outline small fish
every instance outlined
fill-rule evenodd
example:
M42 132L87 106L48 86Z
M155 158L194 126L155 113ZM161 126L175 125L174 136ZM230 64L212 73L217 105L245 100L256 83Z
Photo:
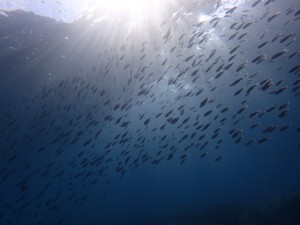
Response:
M228 63L229 62L234 59L237 55L237 54L233 55L228 59Z
M199 69L196 70L191 73L191 76L194 76L198 73Z
M236 96L240 94L242 92L243 88L240 89L234 93L234 96Z
M258 56L252 60L252 63L255 63L266 56L263 55L260 55Z
M202 93L203 89L203 88L199 90L195 95L196 96L197 96Z
M216 79L217 79L225 72L223 71L222 71L216 75L215 78Z
M216 71L217 72L219 72L222 68L224 65L224 63L218 67Z
M213 110L212 109L208 111L204 114L205 117L211 114Z
M252 5L252 7L254 7L260 3L261 1L262 0L259 0L255 1Z
M269 88L270 88L273 83L272 80L267 79L265 83L262 85L261 90L265 91Z
M268 43L270 42L268 41L267 41L263 43L259 45L258 44L258 48L262 48L263 47Z
M240 64L236 71L237 72L238 72L243 69L246 65L246 63L242 63L241 66Z
M295 52L291 54L290 54L288 58L291 58L300 53L297 51Z
M276 130L277 127L275 126L270 126L268 127L261 132L265 133L270 133Z
M300 64L299 64L295 66L289 70L289 73L293 73L296 72L296 73L300 71Z
M268 17L267 21L270 22L281 14L280 10L279 12L276 13L269 17Z
M246 32L242 34L238 37L238 40L242 39L244 36L248 35L248 32Z
M248 89L247 88L246 95L247 97L254 89L257 85L258 84L256 84L252 86Z
M300 15L300 9L293 15L296 16Z
M298 91L300 89L300 85L295 86L292 90L292 92Z
M224 113L228 111L229 109L229 107L226 107L222 109L221 112L222 113Z
M253 22L253 21L246 23L243 27L243 29L245 29L249 27Z
M283 49L285 50L278 52L271 57L271 61L272 61L277 58L286 53L287 51L287 49Z
M279 89L275 91L274 92L275 95L277 95L281 93L285 90L289 88L286 86L284 87Z
M287 116L289 112L289 110L287 109L278 114L278 117L283 118Z
M260 111L256 111L252 113L249 115L249 118L253 118L254 117L260 113Z
M213 66L213 64L209 66L205 71L205 73L209 72L212 68Z
M204 99L200 104L200 108L202 108L208 101L208 97Z
M294 7L292 7L288 8L285 12L286 12L285 15L289 15L290 13L294 11Z
M217 50L215 49L213 50L212 51L212 52L209 56L205 61L206 62L213 57Z
M200 157L201 158L205 157L207 154L207 152L205 152L201 154Z
M240 77L242 78L239 78L229 85L230 87L234 86L240 82L242 80L243 80L244 77Z
M275 41L281 36L279 32L277 32L274 36L274 38L270 41L273 42Z
M233 23L230 27L230 29L234 29L236 24L238 24L238 22Z
M290 103L288 103L290 102L283 104L278 107L278 110L287 109Z
M238 33L237 31L236 33L235 33L229 37L228 41L233 39Z
M246 146L249 146L254 143L254 141L256 140L253 139L249 140L246 144Z
M288 33L290 34L287 34L284 38L280 40L280 43L283 43L284 42L291 37L295 36L294 35L293 33Z
M223 157L222 156L218 156L215 160L216 162L222 159Z
M230 54L234 53L240 46L241 45L238 45L232 49L229 53Z
M240 30L244 25L244 22L240 24L236 29L236 31Z
M290 122L289 124L285 125L282 127L280 129L281 132L285 131L291 126Z
M232 63L228 64L225 68L224 66L224 70L228 70L234 63Z
M237 114L239 114L243 112L244 110L248 108L248 106L246 106L242 107L242 108L238 110Z
M258 123L257 124L253 124L250 128L251 129L253 129L261 125Z
M190 56L185 59L184 62L188 62L190 60L194 57L194 54Z
M231 14L239 7L235 6L225 12L227 14Z
M266 112L270 112L274 110L276 107L274 104L273 106L269 107L266 111Z
M259 144L264 143L272 138L268 137L265 137L263 138L262 138L259 140L258 141Z
M269 3L276 1L274 0L267 0L264 5L266 5L264 6L271 4Z

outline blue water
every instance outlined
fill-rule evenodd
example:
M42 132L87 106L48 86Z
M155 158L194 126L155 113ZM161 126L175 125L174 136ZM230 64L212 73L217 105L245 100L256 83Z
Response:
M299 40L300 2L295 0L278 1L261 1L255 6L251 6L257 1L248 1L236 6L232 5L206 3L204 8L192 1L175 5L155 19L148 18L134 28L123 18L109 17L102 22L94 23L94 18L83 18L73 23L64 23L28 12L18 11L5 12L7 16L0 15L0 135L0 224L73 224L133 225L164 224L168 225L231 224L300 224L299 210L300 206L300 103L300 65ZM209 20L199 25L198 16L200 12L210 16ZM252 61L260 55L267 58L257 63ZM257 47L266 41L264 47ZM224 71L217 79L217 73Z

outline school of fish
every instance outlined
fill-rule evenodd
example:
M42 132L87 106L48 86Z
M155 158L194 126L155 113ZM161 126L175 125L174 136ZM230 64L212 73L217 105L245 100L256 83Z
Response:
M42 208L50 212L57 212L59 199L64 198L78 205L83 205L89 195L89 191L102 179L108 180L113 172L122 177L145 164L156 166L172 161L181 166L189 162L190 157L208 160L219 163L227 159L223 153L226 143L236 145L248 151L259 145L268 145L280 134L283 140L286 133L293 134L296 138L294 145L296 150L300 148L300 139L299 106L290 103L300 100L300 49L299 39L300 3L296 1L287 1L285 8L278 8L280 0L250 0L238 5L229 6L221 1L216 1L212 9L207 13L209 19L201 21L195 15L201 4L194 4L192 8L181 7L171 14L167 14L163 20L147 34L139 34L135 31L119 34L115 41L110 38L101 35L90 37L91 46L87 44L86 48L94 48L99 45L99 50L87 60L77 61L72 66L80 68L73 74L61 75L28 89L17 102L7 102L0 107L0 186L0 221L5 218L7 212L14 214L5 224L20 224L23 216L36 218L36 225L46 223L33 208ZM67 197L61 189L54 195L48 197L47 192L58 182L63 182L70 188ZM16 196L5 195L11 185L14 176ZM75 181L80 181L85 192L77 193L73 186ZM30 184L40 176L41 184L40 188L35 188ZM1 17L2 25L14 22L8 17ZM73 46L84 58L85 50L79 47ZM64 224L64 218L60 217L54 224ZM26 193L34 193L35 199L30 199ZM47 45L41 36L41 45ZM0 43L6 43L1 35ZM30 155L22 149L30 149ZM5 30L5 26L0 26L0 31ZM64 70L63 63L60 69Z

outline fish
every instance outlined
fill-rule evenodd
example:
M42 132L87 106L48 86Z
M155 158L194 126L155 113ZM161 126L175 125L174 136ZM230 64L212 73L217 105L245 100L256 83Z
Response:
M216 75L215 78L216 79L217 79L223 75L224 71L222 71Z
M287 107L288 107L290 103L286 103L281 105L278 107L278 110L287 109Z
M249 118L252 118L256 116L261 112L259 111L254 111L256 112L252 112L249 116Z
M261 90L265 91L270 88L273 83L272 80L268 79L264 80L264 83L261 84Z
M267 0L264 4L265 6L270 4L271 3L275 1L276 0Z
M198 73L199 69L194 70L191 74L191 76L194 76Z
M234 29L235 27L238 23L239 22L235 22L232 24L231 25L229 28L230 29Z
M281 51L276 53L271 57L271 61L272 61L277 58L281 56L287 52L287 49L285 49Z
M253 139L249 140L246 144L246 146L248 146L252 145L255 141L256 140Z
M280 132L286 131L291 125L290 123L288 124L287 124L283 126L280 128Z
M266 137L262 138L256 142L259 144L260 144L264 143L272 138L269 137Z
M221 156L219 156L216 158L215 159L216 162L222 159L224 157Z
M234 63L231 63L229 64L224 67L224 71L228 70Z
M277 32L274 36L274 38L270 41L273 42L274 42L281 36L279 32Z
M290 33L288 34L283 38L280 40L280 43L282 43L289 39L289 38L294 36L293 33Z
M240 30L245 24L244 22L240 24L236 29L236 31Z
M222 113L224 113L228 111L229 109L229 107L226 107L222 109L221 112ZM221 120L221 122L222 122L222 121Z
M239 7L235 6L233 7L232 8L227 10L225 13L227 14L231 14Z
M263 42L262 44L258 45L258 48L262 48L263 47L270 42L268 41Z
M300 15L300 10L299 10L295 12L294 16L296 16Z
M289 110L287 109L285 109L285 110L279 113L278 116L279 118L283 118L287 116L289 114Z
M256 83L255 85L253 85L249 88L246 90L246 92L245 96L248 96L254 89L257 85Z
M201 154L200 157L200 158L204 158L207 154L207 152L205 152Z
M215 49L213 50L212 51L212 52L209 56L205 61L206 63L208 61L213 57L217 50Z
M239 32L235 32L234 34L229 37L228 41L232 40L238 33Z
M238 72L242 70L246 65L246 63L241 63L243 64L240 64L236 70L236 72Z
M235 54L231 56L228 60L228 62L232 61L237 55L238 54Z
M241 81L242 81L244 77L241 77L239 78L230 84L229 86L232 87L236 85Z
M268 17L267 21L270 22L281 14L280 10L279 12L276 13L269 17Z
M204 107L208 101L208 97L204 99L200 104L200 108Z
M288 87L286 86L284 87L283 87L279 89L272 92L273 93L276 95L277 95L288 89Z
M211 114L213 110L212 109L204 113L204 115L205 117Z
M288 58L290 59L291 58L300 53L298 51L294 51L296 52L291 53Z
M241 88L233 94L235 95L233 96L236 96L240 94L242 92L243 88Z
M261 1L262 0L257 0L252 4L252 8L258 5Z
M238 45L235 47L230 51L229 50L229 54L231 54L235 52L240 46L241 45Z
M300 71L300 64L297 65L291 68L288 72L291 73L296 73Z
M270 107L266 110L266 112L270 112L274 110L276 107L276 105L274 105Z
M248 32L246 32L242 34L238 37L238 40L240 40L246 36L247 34L248 36Z
M260 55L258 56L252 60L252 63L255 63L266 56L263 55Z
M251 21L247 23L241 28L245 29L248 28L252 23L253 25L253 21Z
M194 54L190 56L185 59L184 62L188 62L190 60L194 57Z
M223 68L224 64L225 63L221 64L217 69L216 72L218 72Z

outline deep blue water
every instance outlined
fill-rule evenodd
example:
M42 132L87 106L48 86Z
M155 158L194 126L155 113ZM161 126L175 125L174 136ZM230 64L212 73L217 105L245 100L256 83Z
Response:
M0 121L0 224L12 224L133 225L164 224L168 225L231 224L300 224L300 116L300 49L299 38L300 2L296 0L278 1L248 1L234 8L224 5L206 4L202 9L200 4L182 3L173 6L163 14L145 20L141 26L131 28L126 20L109 18L99 23L93 23L94 18L83 18L73 23L63 23L28 12L16 11L6 12L8 16L0 15ZM209 14L211 19L200 24L198 18L199 13Z

